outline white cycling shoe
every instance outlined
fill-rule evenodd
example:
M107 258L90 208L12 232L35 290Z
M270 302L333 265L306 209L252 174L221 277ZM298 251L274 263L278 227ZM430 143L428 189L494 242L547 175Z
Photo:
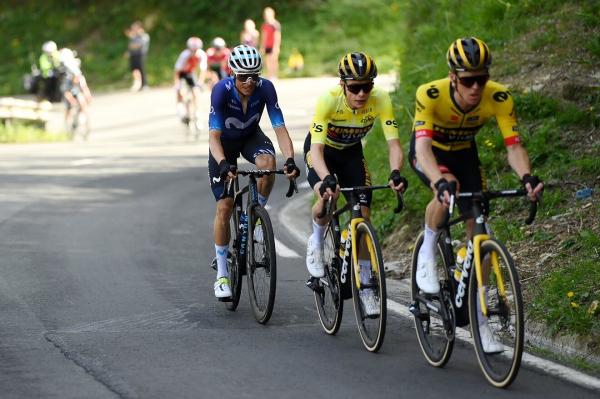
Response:
M359 291L359 296L361 300L366 317L377 317L380 313L379 304L375 297L374 290L370 288L366 288Z
M486 322L479 326L479 331L484 352L488 354L495 354L500 353L504 351L504 347L502 343L497 339L489 326L487 322Z
M225 277L220 277L214 284L214 289L215 297L218 298L228 298L232 296L232 293L230 287L230 282L229 278Z
M424 292L428 294L434 294L439 292L440 288L436 265L435 261L421 261L420 259L416 262L418 263L416 274L416 282L419 288Z
M312 236L308 240L306 259L306 265L309 272L313 277L319 278L324 276L324 270L322 248L315 245L313 245Z

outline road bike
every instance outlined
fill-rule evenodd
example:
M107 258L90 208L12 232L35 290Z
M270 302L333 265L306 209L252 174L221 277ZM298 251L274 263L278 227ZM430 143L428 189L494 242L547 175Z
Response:
M186 141L192 139L196 142L198 140L202 131L201 122L198 118L198 104L199 98L194 99L193 92L194 88L190 87L184 82L182 82L181 93L186 114L182 119L185 126L185 137ZM200 86L195 86L195 87L200 91Z
M435 367L443 367L449 360L453 349L456 328L470 324L473 341L479 365L487 380L495 387L504 388L509 386L517 376L520 366L524 342L524 324L523 303L519 276L513 259L503 243L493 237L486 220L490 200L500 198L526 196L528 191L521 189L495 191L467 192L451 195L451 202L444 221L438 228L440 232L436 245L436 264L441 290L435 294L427 294L419 290L416 281L417 257L423 241L423 232L416 240L412 257L411 292L412 302L409 309L413 315L418 340L423 353L428 362ZM466 220L464 215L451 220L454 203L456 197L472 200L472 212L475 222L473 236L467 243L466 248L460 248L456 259L449 228ZM483 348L480 326L486 319L492 333L504 347L500 353L486 353ZM526 224L533 223L537 209L537 202L532 202Z
M277 273L275 243L272 225L267 211L258 202L257 178L274 174L285 174L284 170L237 170L235 178L230 179L221 198L232 195L234 207L230 220L230 235L229 252L227 264L231 287L232 297L219 300L224 302L228 310L235 311L239 303L242 287L242 277L246 275L251 306L256 320L262 324L268 323L273 311L276 289L276 277ZM297 190L295 180L290 180L289 188L286 197L291 197ZM248 176L248 184L240 189L239 176ZM216 261L213 261L213 268L216 269Z
M331 218L325 229L323 256L324 276L320 278L310 277L306 284L314 291L315 302L320 322L326 333L330 335L336 334L341 324L344 300L352 298L359 334L366 349L372 352L378 351L383 343L386 328L387 312L387 299L383 258L375 230L369 221L364 218L361 213L360 198L367 190L390 189L388 185L362 186L340 189L340 191L349 193L349 201L340 209L334 210L330 199L317 217L321 218L330 213ZM362 290L372 290L378 307L378 314L368 316L360 298ZM340 215L351 210L351 215L345 230L340 230ZM402 195L398 193L398 204L394 212L399 213L403 207ZM370 261L370 271L367 269L361 272L361 265L365 260Z
M79 97L84 95L80 93L75 96L77 100L77 104L74 106L69 106L73 109L70 110L70 116L67 121L67 132L69 140L75 140L76 136L81 136L82 140L87 140L89 136L90 130L90 122L87 114L83 112L82 108L79 102Z

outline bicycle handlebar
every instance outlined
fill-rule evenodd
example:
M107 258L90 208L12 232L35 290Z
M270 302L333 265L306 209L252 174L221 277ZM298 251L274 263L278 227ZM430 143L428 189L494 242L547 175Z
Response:
M473 192L463 192L451 195L451 203L444 221L438 228L440 228L448 224L448 222L452 214L452 210L454 206L454 202L456 195L459 198L470 198L482 201L499 198L527 196L528 194L527 190L523 189L510 189L506 190L487 191ZM530 225L534 220L537 212L538 202L541 201L541 195L538 195L538 200L530 202L529 214L523 223Z
M279 174L285 174L285 171L283 169L273 170L237 170L236 166L230 166L230 171L236 175L261 177L266 175ZM289 181L289 187L286 193L287 198L291 197L294 193L298 193L298 189L297 187L296 180L295 178ZM229 193L232 191L234 178L230 178L228 182L226 187L219 199L222 199L226 197L228 192Z
M370 190L371 191L379 189L391 189L391 187L387 185L376 185L374 186L362 186L348 187L340 188L340 192L345 192L366 191ZM320 219L327 215L331 214L332 203L331 196L323 205L321 211L317 214L317 218ZM396 192L397 200L397 204L394 209L394 213L399 213L404 207L403 194L400 192Z

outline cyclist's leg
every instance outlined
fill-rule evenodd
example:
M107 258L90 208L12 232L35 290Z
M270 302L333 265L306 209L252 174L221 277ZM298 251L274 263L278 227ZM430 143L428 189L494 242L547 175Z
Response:
M436 269L435 255L436 257L436 245L439 234L438 227L445 217L446 210L437 198L437 192L432 183L422 170L416 157L415 142L414 134L411 139L409 154L409 161L412 168L420 179L432 192L432 198L426 207L423 241L417 257L417 284L421 290L427 293L435 293L439 291L439 283ZM458 181L449 167L449 163L452 159L453 154L432 147L432 150L438 164L438 167L444 178L449 181Z
M257 169L275 169L276 164L275 159L275 150L271 141L258 126L256 133L245 140L241 152L245 159L256 165ZM276 175L262 176L257 183L259 202L261 206L265 206L273 186Z
M324 236L331 216L326 215L322 218L317 217L325 205L325 201L321 196L319 190L320 189L321 181L313 166L310 150L311 144L311 136L309 133L305 139L304 148L304 160L306 165L307 179L310 186L313 190L317 199L312 208L311 216L313 231L307 242L306 263L309 273L314 277L322 277L324 274L324 267L322 257L324 241ZM336 174L336 164L335 160L337 151L326 146L323 153L327 168L331 174ZM333 196L332 201L336 202L338 196Z
M229 197L223 199L219 199L224 192L226 181L219 176L219 167L212 154L209 154L208 169L209 167L209 180L213 194L217 202L215 215L213 223L213 232L216 258L217 262L217 280L215 284L215 296L222 298L231 296L231 292L227 267L227 262L228 246L230 234L229 227L229 221L233 207L233 199ZM230 164L235 165L240 151L236 147L235 142L222 141L223 148L226 159Z

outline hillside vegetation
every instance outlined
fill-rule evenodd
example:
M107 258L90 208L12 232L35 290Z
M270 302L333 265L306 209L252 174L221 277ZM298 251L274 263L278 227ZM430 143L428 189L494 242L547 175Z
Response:
M240 1L181 0L176 1L140 0L117 1L49 0L44 2L32 0L5 0L0 3L0 22L3 44L0 48L0 55L4 61L0 65L0 95L13 95L22 92L22 76L39 57L42 43L47 40L55 40L59 46L76 49L81 56L84 70L92 89L101 90L130 85L130 77L126 55L127 39L123 33L132 21L139 19L152 38L147 66L150 85L170 84L172 77L172 69L177 56L185 47L186 38L194 35L202 38L207 49L213 37L222 36L230 46L237 45L244 20L251 17L260 29L263 8L268 5L274 8L282 25L282 43L281 64L284 77L286 60L293 48L298 48L305 58L305 75L330 74L336 73L336 63L343 53L352 50L367 49L378 61L382 70L391 70L398 56L397 43L394 39L400 23L400 1L363 0L359 2L352 0L303 0L269 1L250 0Z

